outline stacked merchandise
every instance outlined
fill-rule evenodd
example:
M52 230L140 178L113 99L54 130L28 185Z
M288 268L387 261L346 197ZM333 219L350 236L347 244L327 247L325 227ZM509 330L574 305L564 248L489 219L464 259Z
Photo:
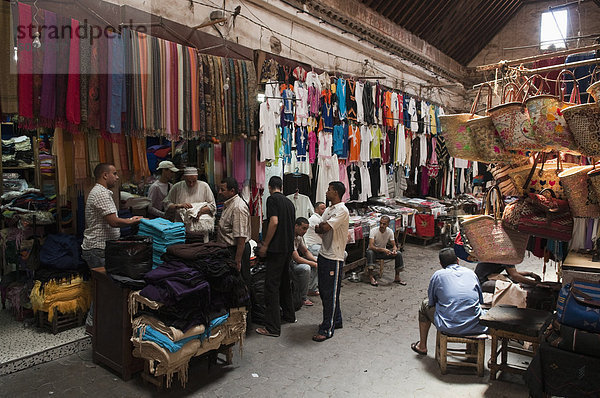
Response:
M154 268L155 268L164 262L160 258L166 251L168 246L185 242L185 227L183 223L177 222L171 222L162 218L151 219L144 219L140 222L138 235L153 237L153 258Z
M178 373L180 382L185 385L187 378L187 369L190 358L218 348L222 345L228 345L242 340L246 328L245 311L242 307L248 304L248 292L225 246L215 243L205 244L182 244L170 246L163 257L164 263L146 274L144 278L147 284L141 291L132 293L130 297L130 312L132 316L134 355L148 360L150 373L155 376L167 375L167 387L170 386L173 374Z
M39 257L39 269L35 270L34 285L29 296L34 312L39 313L39 325L51 327L54 333L65 329L81 325L85 315L90 307L92 295L88 269L80 260L79 244L73 235L48 235L40 250ZM54 317L59 317L58 327Z
M55 223L56 205L56 196L47 197L41 194L40 190L31 188L21 192L11 192L3 195L3 199L11 199L10 202L1 207L3 217L7 218L11 218L17 215L23 220L40 225L47 225Z
M23 135L6 140L2 140L2 161L4 167L29 167L33 166L33 152L30 138Z
M51 154L49 149L44 141L40 141L39 148L40 170L43 176L54 178L55 173L53 156Z
M22 192L28 188L28 184L26 180L21 178L18 173L3 173L3 192Z

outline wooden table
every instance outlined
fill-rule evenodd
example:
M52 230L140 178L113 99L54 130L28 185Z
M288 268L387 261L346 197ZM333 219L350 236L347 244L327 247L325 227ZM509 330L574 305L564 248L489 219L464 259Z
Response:
M128 300L130 289L121 286L107 275L104 268L95 268L91 271L93 287L93 334L92 338L93 358L94 363L100 363L106 365L120 375L123 380L130 380L133 374L143 370L144 363L141 359L133 357L133 346L130 340L132 335L132 328L128 308Z
M545 329L550 321L552 314L549 312L531 309L524 309L513 307L496 306L490 309L485 315L480 318L480 323L488 327L488 334L492 336L491 355L488 365L490 372L490 380L495 380L498 372L502 371L519 374L524 374L527 368L521 366L511 365L508 362L508 352L516 353L528 356L533 357L538 347ZM532 343L533 347L533 351L508 346L510 340L515 340ZM501 362L498 364L498 354L501 354ZM501 339L501 346L498 350L498 340Z
M571 282L575 279L585 280L587 281L596 282L600 281L600 262L592 262L592 254L583 254L575 251L570 251L559 269L559 275L563 283L563 285Z

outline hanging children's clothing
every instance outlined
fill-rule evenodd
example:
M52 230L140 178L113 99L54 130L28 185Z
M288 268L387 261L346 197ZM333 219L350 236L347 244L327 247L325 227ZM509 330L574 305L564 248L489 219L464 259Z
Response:
M338 100L338 114L340 119L342 120L347 118L346 96L347 94L347 83L345 79L339 78L337 81L336 93Z
M294 95L293 91L289 89L285 89L282 93L283 107L283 120L287 122L294 122L294 110L293 101Z
M371 127L364 125L360 126L361 136L360 160L360 161L364 162L368 162L370 159L370 145L372 140L372 136Z
M414 98L410 98L409 103L408 109L408 113L410 118L410 128L414 133L418 132L419 128L419 122L417 116L417 106L416 102Z
M259 142L260 160L263 161L275 158L276 122L274 113L270 107L268 102L264 102L260 105L259 112L259 132L260 130Z
M318 202L326 202L326 198L325 193L327 190L330 182L335 181L339 181L339 170L338 159L336 155L327 158L319 156L318 161L318 170L317 185L315 199Z
M382 134L381 130L379 126L375 125L376 126L371 126L371 135L372 139L371 144L371 159L376 159L381 158L381 144Z
M363 92L364 84L360 82L356 82L356 86L355 93L357 108L357 123L361 124L364 123L364 115L363 96Z
M387 166L384 164L382 164L379 170L380 174L380 179L379 196L389 197L387 178Z
M332 150L333 138L332 133L328 133L320 130L319 135L318 157L324 157L329 158L332 154Z
M396 130L395 159L395 163L402 165L405 163L406 155L406 145L405 130L403 124L398 124Z
M308 91L304 84L297 80L294 84L294 91L296 99L295 106L296 118L295 123L300 126L307 126L307 120L309 115L308 110Z
M295 130L296 150L296 155L301 161L305 161L307 152L308 142L308 134L307 127L303 126L296 126Z
M361 146L361 136L360 129L358 125L349 125L349 131L348 138L350 150L349 151L349 162L357 162L360 160Z
M347 172L348 180L350 191L350 200L359 200L359 196L361 193L361 186L362 188L361 180L361 173L360 168L357 163L351 163L347 168Z
M366 162L361 162L359 165L360 174L361 182L361 189L358 200L361 201L367 201L368 198L372 196L371 182L370 175Z
M316 155L317 137L315 133L312 129L309 133L308 137L309 157L309 161L310 163L314 163L316 159Z

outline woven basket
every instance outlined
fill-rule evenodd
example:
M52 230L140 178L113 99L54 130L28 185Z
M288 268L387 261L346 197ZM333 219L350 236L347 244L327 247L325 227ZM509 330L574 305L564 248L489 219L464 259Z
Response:
M520 101L520 97L525 89L529 90L532 81L536 74L527 80L519 89L512 101L501 104L489 110L489 114L492 118L494 124L506 149L511 150L532 150L537 151L545 149L536 139L532 128L529 113L524 103Z
M600 207L594 190L591 186L591 182L588 178L588 172L593 170L593 166L576 166L567 169L559 174L560 181L562 183L566 198L568 199L573 217L586 217L595 218L600 217Z
M564 109L563 114L575 141L581 154L585 156L600 156L600 108L596 102L589 104L585 104L572 106Z
M490 116L487 116L469 120L466 124L467 131L470 131L475 143L476 151L479 156L480 161L491 163L502 162L509 162L513 159L513 154L509 153L505 148L495 127Z
M545 151L556 150L565 152L576 153L578 149L564 117L562 111L565 107L576 105L575 103L567 102L563 101L563 95L559 97L553 95L543 94L528 98L525 103L531 119L531 123L534 135L539 144L543 146ZM557 91L562 93L560 86L561 78L568 74L573 75L573 80L576 81L574 75L569 70L562 70L556 81ZM577 94L576 98L578 98L578 86L575 83L574 90Z
M553 189L558 199L566 199L564 194L563 187L558 176L563 170L577 165L570 163L558 163L557 160L552 160L542 164L538 164L530 182L527 188L523 190L523 187L531 170L532 166L529 164L509 170L509 175L514 184L516 191L519 196L529 193L535 193L547 188Z
M599 80L589 86L586 91L593 97L596 102L600 102L600 80Z
M477 153L477 150L474 144L472 133L466 129L466 123L471 118L471 114L465 113L460 114L446 115L439 116L440 123L442 127L443 135L449 153L451 157L475 161L480 159ZM475 116L475 118L479 118L479 116Z
M494 216L487 215L471 216L464 217L461 226L479 261L506 264L518 264L522 262L524 257L529 237L530 235L504 228L499 214L501 205L500 193L498 187L493 187L488 193L486 197L486 214L490 211L490 200L492 192L497 192Z
M600 169L595 169L593 170L588 172L588 177L592 187L596 195L596 198L600 200Z

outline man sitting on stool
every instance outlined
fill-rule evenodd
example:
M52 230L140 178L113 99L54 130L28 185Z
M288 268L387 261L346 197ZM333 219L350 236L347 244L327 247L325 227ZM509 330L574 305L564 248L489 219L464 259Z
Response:
M387 216L382 216L380 220L380 224L379 228L373 228L370 232L368 248L366 252L367 262L367 270L371 285L374 286L378 286L378 283L374 277L373 273L376 259L395 259L395 276L394 283L405 285L407 284L400 279L399 273L404 267L402 254L397 249L393 231L389 228L390 218ZM392 250L387 249L388 244L392 244Z
M309 221L303 217L298 217L295 222L294 250L292 253L292 260L290 266L291 270L290 274L291 278L298 288L298 293L300 297L302 304L306 306L311 306L315 303L308 299L307 295L309 283L311 276L311 269L317 269L317 260L308 249L303 238L309 228Z
M420 340L415 343L411 344L411 349L420 355L427 355L427 337L432 322L440 332L459 336L478 335L487 331L487 327L479 325L479 318L483 313L481 306L483 299L481 288L477 277L472 270L458 265L458 260L453 248L445 248L439 251L439 258L442 269L435 272L429 281L428 296L421 304L418 315Z

